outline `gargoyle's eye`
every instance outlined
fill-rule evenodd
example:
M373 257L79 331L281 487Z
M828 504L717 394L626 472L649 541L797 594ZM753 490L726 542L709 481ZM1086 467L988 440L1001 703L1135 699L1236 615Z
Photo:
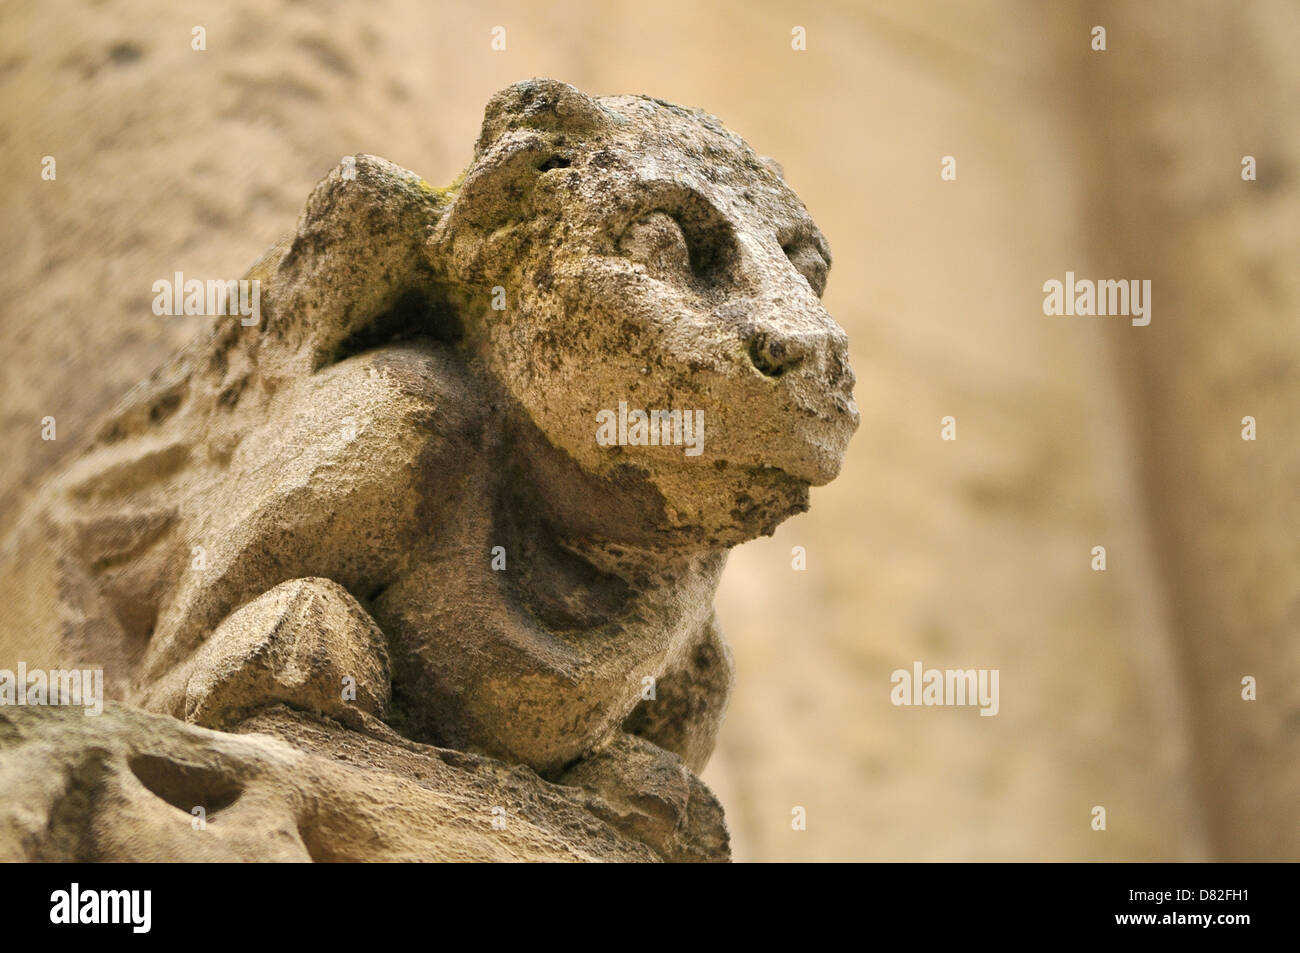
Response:
M819 298L824 294L829 266L815 246L807 242L797 242L783 246L783 250L796 270L806 279L810 287Z
M731 288L737 259L737 245L731 225L722 214L699 195L690 191L678 190L666 196L664 204L642 214L623 227L614 243L619 254L643 266L649 275L663 281L692 289L696 294L707 295L725 294Z
M632 223L623 233L618 242L620 253L631 260L643 265L651 276L663 280L675 278L686 281L692 277L691 256L685 235L677 220L665 212L653 212Z

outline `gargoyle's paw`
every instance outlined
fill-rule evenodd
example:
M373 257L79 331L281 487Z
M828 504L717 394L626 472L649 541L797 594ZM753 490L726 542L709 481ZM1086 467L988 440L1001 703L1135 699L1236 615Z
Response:
M678 756L636 736L625 733L572 767L558 782L582 788L594 797L588 808L619 831L646 843L668 861L725 861L730 859L729 835L718 799Z
M360 714L383 719L390 700L390 667L384 636L368 613L341 585L324 578L302 578L282 583L232 613L216 630L194 659L185 693L185 720L209 727L221 727L239 719L244 713L277 702L352 721Z

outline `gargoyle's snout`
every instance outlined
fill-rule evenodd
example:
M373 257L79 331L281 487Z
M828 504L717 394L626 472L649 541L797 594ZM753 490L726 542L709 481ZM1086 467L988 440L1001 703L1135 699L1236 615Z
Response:
M754 328L749 333L747 351L750 361L759 372L768 377L780 377L799 368L819 376L830 389L839 389L850 396L856 379L848 360L847 338L842 330L827 318L828 327L814 331L787 331L775 326Z
M769 378L792 377L788 384L797 388L801 383L817 384L823 392L851 398L855 377L849 361L847 336L818 302L814 307L798 310L793 317L778 305L770 308L771 317L742 324L741 333L749 361L758 372Z
M859 413L853 398L855 376L849 361L847 335L819 305L799 312L797 318L782 317L747 325L742 332L747 358L754 371L769 379L758 389L760 405L766 405L772 423L784 421L785 440L773 442L774 465L817 486L836 477L845 449L859 422ZM753 377L755 384L763 378Z

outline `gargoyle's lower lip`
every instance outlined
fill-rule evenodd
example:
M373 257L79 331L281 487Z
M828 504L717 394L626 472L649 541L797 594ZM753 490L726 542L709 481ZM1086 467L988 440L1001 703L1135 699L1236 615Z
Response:
M822 428L810 438L806 438L799 450L783 460L760 464L754 469L770 472L777 472L799 482L813 486L821 486L834 480L840 472L849 441L857 428L859 419L856 411L852 417L850 427L837 422Z
M747 465L746 471L752 474L761 475L769 480L782 478L796 485L794 488L804 488L821 485L834 478L834 474L829 476L824 472L820 471L812 473L802 470L774 464Z

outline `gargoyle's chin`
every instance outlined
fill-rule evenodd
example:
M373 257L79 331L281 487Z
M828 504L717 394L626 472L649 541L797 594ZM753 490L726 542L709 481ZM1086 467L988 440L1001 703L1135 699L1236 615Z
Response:
M780 471L810 486L823 486L834 480L839 474L842 464L842 452L828 451L821 447L809 461L801 461L801 465L786 468L774 467Z
M730 466L725 468L660 476L656 481L664 497L665 522L662 531L666 538L681 538L709 548L728 548L761 536L771 535L780 524L790 517L806 511L809 505L809 482L775 467Z
M798 436L762 461L767 466L781 471L812 486L822 486L834 480L839 474L848 445L859 424L860 418L856 407L850 400L846 410L828 410L815 421L804 421L798 429L792 428L792 436Z

